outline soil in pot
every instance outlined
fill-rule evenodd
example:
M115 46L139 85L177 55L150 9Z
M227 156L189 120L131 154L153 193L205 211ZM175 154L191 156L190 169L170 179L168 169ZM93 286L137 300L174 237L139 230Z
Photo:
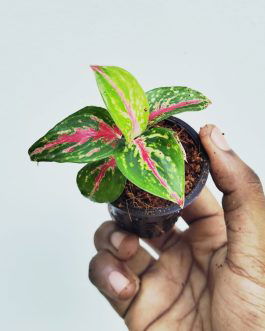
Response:
M187 162L185 162L185 195L189 194L195 186L200 176L203 159L200 155L200 152L197 146L185 130L178 125L164 121L161 122L156 125L158 126L171 129L177 132L179 138L185 150L186 154ZM126 208L130 207L146 209L146 210L156 208L167 207L175 205L175 203L153 195L139 188L129 181L127 181L124 192L116 202L116 205L121 208Z

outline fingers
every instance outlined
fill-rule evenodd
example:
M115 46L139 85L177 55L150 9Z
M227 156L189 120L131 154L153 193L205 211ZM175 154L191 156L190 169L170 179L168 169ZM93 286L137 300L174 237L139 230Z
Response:
M98 289L109 301L120 315L122 316L138 291L139 287L139 279L129 268L124 262L120 261L116 258L109 252L105 250L99 252L91 261L89 267L89 279Z
M102 224L98 229L95 234L94 238L95 246L98 251L106 250L112 253L117 259L126 261L127 266L137 275L140 275L154 260L150 254L142 247L139 244L139 238L135 235L121 230L117 226L114 221L109 221Z
M103 223L98 229L95 234L94 239L95 246L97 250L107 250L111 252L115 256L119 259L123 260L127 260L133 256L137 251L139 247L139 240L137 236L122 231L117 227L113 221L109 221Z
M100 251L91 261L89 267L89 277L92 283L109 298L116 299L124 300L129 298L134 295L137 289L138 284L139 280L130 270L125 264L114 257L110 252L106 251Z
M153 248L156 252L160 253L166 250L176 244L179 240L183 232L179 230L175 225L172 229L161 236L150 239L145 239L145 242Z
M89 268L89 277L91 281L109 301L122 317L137 293L139 288L139 280L138 275L140 275L155 261L150 254L143 249L139 244L139 239L135 235L124 232L119 229L113 221L109 221L102 224L96 232L94 239L98 254L91 260Z
M226 229L224 219L223 210L217 201L209 190L205 187L202 191L197 199L190 205L184 209L181 216L190 226L188 230L185 234L186 238L188 238L192 245L201 250L206 251L210 251L215 250L223 245L227 240Z
M264 241L265 229L265 200L261 184L257 176L230 148L223 135L218 128L213 125L207 125L200 130L200 137L203 145L210 159L211 173L214 181L219 190L224 193L223 202L223 206L227 227L228 243L228 254L236 254L240 251L242 253L250 253L250 250L256 249L264 248Z
M209 190L205 188L197 199L189 206L184 209L181 216L190 226L189 231L184 232L186 237L196 248L199 248L204 251L214 250L224 244L227 240L225 224L223 214L223 210ZM176 244L184 233L175 227L173 227L170 231L159 237L151 239L145 240L150 246L160 253ZM204 222L198 222L196 221L203 221Z

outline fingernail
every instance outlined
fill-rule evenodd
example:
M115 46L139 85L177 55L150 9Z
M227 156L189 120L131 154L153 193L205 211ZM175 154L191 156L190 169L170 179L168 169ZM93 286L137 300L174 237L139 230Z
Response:
M112 245L118 250L120 246L121 243L126 236L124 233L120 232L116 231L118 232L113 232L111 235L110 240Z
M109 281L112 287L117 294L119 294L129 285L130 281L123 275L120 272L116 271L112 271L109 275Z
M220 128L214 127L211 133L211 138L213 142L216 146L222 150L227 151L231 150L230 149L230 147L227 142L225 138L223 133L218 129Z

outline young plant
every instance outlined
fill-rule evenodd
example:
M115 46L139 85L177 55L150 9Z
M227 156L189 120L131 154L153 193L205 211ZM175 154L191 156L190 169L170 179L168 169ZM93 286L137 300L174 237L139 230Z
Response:
M77 184L82 194L96 202L113 202L120 196L124 189L127 179L140 188L152 194L177 203L180 207L184 207L185 189L185 152L175 132L169 129L160 127L154 127L155 124L175 114L187 111L198 111L204 109L210 104L210 100L199 92L186 87L162 87L154 89L145 93L135 78L128 72L120 67L108 66L90 66L95 73L98 87L107 108L88 106L74 113L60 122L30 147L29 154L32 161L43 161L87 163L77 174Z

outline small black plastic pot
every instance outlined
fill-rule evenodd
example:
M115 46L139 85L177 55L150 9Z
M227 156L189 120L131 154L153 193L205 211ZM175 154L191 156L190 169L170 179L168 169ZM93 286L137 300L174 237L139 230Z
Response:
M181 213L182 209L177 204L168 207L148 209L135 208L130 206L127 208L122 208L118 207L117 200L107 205L112 219L116 221L119 227L129 232L134 233L143 238L150 238L157 237L168 231L173 227ZM193 202L202 190L206 182L209 172L209 163L207 154L203 148L198 135L196 131L185 122L175 117L169 117L166 121L173 124L176 124L185 130L197 146L200 152L200 155L203 159L201 167L201 172L193 190L185 197L185 204L183 209Z

